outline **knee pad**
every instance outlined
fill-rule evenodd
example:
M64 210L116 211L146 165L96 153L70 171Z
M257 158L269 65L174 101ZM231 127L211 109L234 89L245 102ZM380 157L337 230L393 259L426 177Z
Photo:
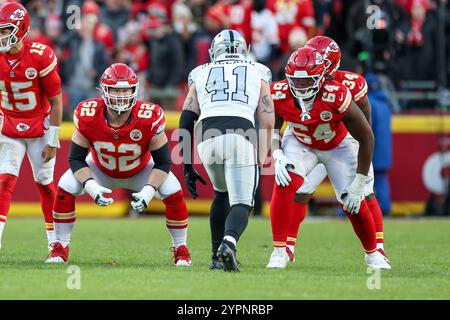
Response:
M69 193L76 196L80 195L83 189L81 183L77 180L75 176L69 168L63 175L60 179L58 185L58 190L62 189L68 193Z

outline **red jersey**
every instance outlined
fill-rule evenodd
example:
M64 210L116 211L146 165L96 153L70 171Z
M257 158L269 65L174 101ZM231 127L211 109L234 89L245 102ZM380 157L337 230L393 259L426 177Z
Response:
M306 30L307 35L315 25L315 16L313 4L311 0L268 0L266 6L270 10L273 12L277 22L280 41L280 47L283 53L288 53L290 50L288 40L290 33L294 27L301 27Z
M252 44L252 31L251 24L252 6L251 2L245 0L241 0L239 3L226 5L226 10L229 20L228 28L236 30L241 33L248 44Z
M337 70L333 76L335 80L339 82L348 87L353 97L353 101L358 104L366 97L368 89L367 83L363 76L353 72Z
M74 122L77 129L82 135L90 141L91 146L90 150L93 156L94 162L103 172L112 177L122 179L131 177L135 175L147 165L151 158L149 147L150 142L155 134L159 134L164 130L165 124L164 114L161 107L152 103L138 100L132 110L130 120L124 125L118 128L112 128L106 121L105 113L107 107L102 99L90 99L79 103L74 113Z
M0 90L1 94L0 109L0 118L1 131L4 135L15 138L31 138L40 137L44 135L46 127L44 123L45 118L49 113L50 105L46 97L53 97L61 92L60 79L56 72L57 66L57 59L52 49L40 43L34 42L25 42L22 49L19 53L12 55L8 53L4 53L0 54Z
M276 113L285 121L297 139L303 144L317 150L328 150L336 148L345 137L348 132L342 120L351 105L352 97L348 88L337 81L331 80L327 80L315 97L312 107L309 112L311 117L309 120L301 120L302 111L297 100L291 93L287 80L282 81L274 82L271 86L271 91Z

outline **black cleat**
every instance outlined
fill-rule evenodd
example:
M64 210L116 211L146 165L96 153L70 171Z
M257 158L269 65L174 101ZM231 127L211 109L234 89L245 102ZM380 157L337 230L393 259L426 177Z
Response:
M238 263L236 259L236 251L232 249L224 242L222 242L218 249L217 255L219 259L223 266L223 270L226 272L238 272L240 271L238 265Z
M224 269L224 267L222 263L217 259L212 259L209 267L210 270L220 270Z
M223 270L223 265L219 260L217 253L212 253L210 266L209 267L210 270Z

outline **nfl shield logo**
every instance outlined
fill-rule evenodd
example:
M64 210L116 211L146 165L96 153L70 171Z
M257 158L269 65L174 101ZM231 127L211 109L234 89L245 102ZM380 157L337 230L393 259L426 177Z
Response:
M34 68L27 68L25 72L26 79L27 78L31 80L35 78L36 78L37 74L37 70Z
M323 111L320 115L321 120L325 121L329 121L331 120L333 116L331 112L327 111Z
M130 137L133 141L137 141L141 140L142 136L142 132L140 130L136 129L135 129L130 132Z

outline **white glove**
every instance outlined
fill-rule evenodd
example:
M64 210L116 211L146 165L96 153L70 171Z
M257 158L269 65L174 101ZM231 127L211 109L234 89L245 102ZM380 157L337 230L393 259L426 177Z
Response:
M84 189L93 199L97 205L102 206L107 206L113 203L114 200L111 198L104 197L105 192L106 193L112 193L112 190L101 186L93 179L88 179L84 184Z
M342 193L341 198L343 201L343 209L348 212L352 214L356 214L359 212L361 203L364 198L364 189L367 178L367 176L360 174L356 174L355 178L349 187Z
M284 187L288 186L290 181L292 180L288 172L287 168L295 169L294 163L287 158L286 158L281 149L278 149L273 152L273 156L275 160L275 179L278 186L280 186Z
M149 185L145 185L140 192L131 194L134 201L131 202L131 204L132 208L137 211L141 212L146 208L153 198L155 196L156 190L153 186Z

